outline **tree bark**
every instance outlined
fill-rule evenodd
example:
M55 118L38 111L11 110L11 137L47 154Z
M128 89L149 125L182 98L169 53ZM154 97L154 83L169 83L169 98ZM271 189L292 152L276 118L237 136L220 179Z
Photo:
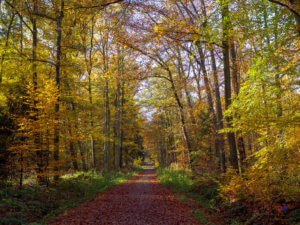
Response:
M62 21L64 16L63 12L64 6L64 0L61 0L60 7L57 18L56 17L57 26L57 30L56 51L56 67L55 65L56 73L55 79L56 81L56 85L58 89L58 92L60 92L60 79L61 59L62 50L61 52L62 29ZM54 179L56 182L59 178L59 138L60 140L59 133L59 121L60 101L60 97L58 97L57 102L55 105L55 115L54 136L54 158L55 162L54 171L55 172Z
M82 162L82 169L83 171L87 171L87 166L84 154L84 148L83 150L81 141L78 141L78 146Z
M109 83L107 78L105 78L104 92L105 112L105 118L104 137L105 135L104 144L104 161L103 163L105 168L109 171L110 171L110 112L109 93ZM106 53L106 44L104 44L103 47L103 63L105 76L108 74L106 74L108 71L108 65Z
M198 61L200 67L202 71L203 75L204 84L208 102L209 110L212 121L214 136L214 142L216 154L219 160L219 165L221 165L220 162L222 162L222 153L221 146L217 137L218 133L218 128L216 116L213 104L213 102L210 85L206 68L205 63L205 58L202 47L198 44L198 46L197 47L200 58Z
M87 60L86 49L85 50L85 58L88 76L88 91L89 95L90 111L90 117L91 135L91 143L92 157L93 167L94 169L97 168L96 154L95 145L95 139L93 133L94 129L93 112L93 98L92 94L91 77L92 69L93 65L92 60L93 42L94 34L94 20L92 17L92 26L90 43L90 47L88 59Z
M227 0L221 0L222 15L223 37L222 44L223 56L224 68L224 72L225 94L225 109L228 109L231 103L231 83L230 68L229 47L229 24L228 17L229 11L228 4ZM235 140L235 136L233 132L228 132L227 134L227 138L229 146L230 152L230 157L229 157L231 165L232 165L233 169L238 170L238 159L236 145ZM227 127L230 128L232 127L231 124L232 119L229 115L225 117L227 123Z
M214 81L214 86L216 103L216 107L218 123L218 130L222 130L223 128L223 117L221 101L220 94L218 77L216 63L214 52L212 49L210 52L211 53L212 69ZM224 146L224 134L218 132L217 134L217 138L220 151L220 157L219 155L220 161L221 172L226 172L226 160Z
M122 127L122 123L124 112L125 96L125 83L123 80L122 83L120 87L121 89L121 101L120 112L121 116L120 121L120 168L124 167L123 166L123 141L124 135Z
M235 41L231 40L230 49L232 65L232 84L234 92L236 96L239 94L240 86L240 81L238 65L237 60L235 47L234 42ZM236 135L237 136L238 148L239 158L238 156L239 162L239 170L242 171L243 171L244 166L245 168L244 162L246 158L246 154L244 140L242 136L241 137L239 132L237 132Z
M187 131L186 122L184 112L184 108L178 95L174 82L172 73L168 68L168 72L169 80L171 84L171 88L178 106L179 107L180 119L181 121L184 138L188 152L188 156L189 164L190 168L192 168L192 160L190 157L192 150L191 142Z
M73 168L77 171L78 169L78 165L76 157L76 151L74 147L73 134L72 130L72 126L70 122L71 121L67 121L69 122L69 135L71 139L69 143L69 145L70 153L73 159L72 158L72 162ZM74 104L72 101L70 104L70 110L75 111Z
M117 153L116 160L116 164L115 166L118 171L121 167L121 103L120 105L121 98L120 94L121 95L120 91L121 91L120 79L119 75L118 75L117 82L117 88L116 101L117 115L116 134L116 146ZM119 64L122 63L120 58L119 56L118 63L118 74L123 72L122 71L122 65Z
M38 37L37 24L36 20L32 14L31 13L30 17L30 18L32 25L32 68L33 74L32 79L34 94L37 94L38 84L37 63L37 51ZM37 149L36 153L37 159L37 179L39 183L41 183L45 182L44 168L45 166L43 161L44 153L41 148L41 137L40 132L41 134L40 128L38 124L37 123L35 129L34 134L34 138L35 148ZM33 111L37 114L33 116L33 120L36 122L38 118L38 112L37 105L38 101L34 98L33 105ZM32 13L35 14L38 10L38 4L37 0L35 0L33 4L33 11Z

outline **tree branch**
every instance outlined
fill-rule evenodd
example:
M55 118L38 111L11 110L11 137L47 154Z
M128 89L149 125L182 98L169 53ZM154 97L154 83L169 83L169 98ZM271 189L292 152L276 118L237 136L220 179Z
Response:
M274 0L267 0L270 2L277 4L286 8L297 16L300 17L300 15L297 11L293 9L288 5L278 1Z
M120 3L121 2L125 0L116 0L114 1L98 5L87 6L83 6L81 5L76 7L70 8L67 9L76 9L74 10L79 9L87 9L100 8L102 9L112 4Z
M21 20L30 31L32 34L33 31L31 27L24 21L23 17L16 9L9 1L5 0L6 4L8 4L8 6L10 6L15 12L19 17Z
M32 14L43 18L44 18L54 21L58 20L57 19L52 17L45 14L35 13Z

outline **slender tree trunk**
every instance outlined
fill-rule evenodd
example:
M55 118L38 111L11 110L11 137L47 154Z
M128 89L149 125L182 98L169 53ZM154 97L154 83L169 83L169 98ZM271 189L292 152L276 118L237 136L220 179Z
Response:
M82 143L81 141L77 141L78 148L81 158L82 170L86 171L87 169L86 161L84 155L84 149L82 147ZM78 132L78 122L79 120L75 105L76 104L72 101L71 103L72 107L73 112L74 110L75 116L75 120L74 125L75 129L75 133ZM77 165L77 166L79 170L78 162ZM74 143L73 144L74 146Z
M233 40L231 40L230 46L230 50L232 65L232 82L233 90L236 96L237 95L238 95L240 89L239 72L237 58L236 54L235 45Z
M199 101L203 100L202 99L201 88L200 83L200 79L197 74L200 74L200 71L196 72L195 66L192 64L193 71L194 75L194 78L196 82L197 88L197 93Z
M177 65L178 74L180 77L183 83L184 89L186 96L187 104L188 102L189 115L193 125L197 124L196 123L195 119L193 115L193 106L191 96L187 86L187 79L184 74L184 70L182 62L181 54L179 49L177 49L178 61L178 67Z
M78 171L78 165L76 157L76 149L74 147L73 135L71 121L68 121L69 125L69 135L71 139L69 143L70 155L71 153L72 159L72 163L74 170ZM74 107L74 103L72 101L70 104L69 110L75 111Z
M175 139L174 134L171 128L172 127L172 123L171 119L167 113L166 118L166 127L169 131L168 135L167 148L168 151L170 156L169 157L169 164L175 162L176 162L175 157Z
M124 113L125 95L125 83L126 82L122 81L122 85L120 86L121 90L121 98L120 115L120 168L124 167L123 166L123 154L124 156L123 151L123 139L124 135L122 126L122 122Z
M94 128L93 111L93 100L92 91L91 76L93 64L92 59L92 54L94 43L93 45L94 33L94 18L92 18L92 26L91 33L90 46L88 58L87 59L86 50L85 51L85 58L88 76L88 91L89 95L90 111L90 116L91 136L91 144L92 156L93 168L97 168L96 154L95 145L95 140L93 132L94 132Z
M168 71L169 79L171 84L171 88L173 92L175 99L179 108L180 118L183 132L184 138L188 152L188 156L189 164L190 168L192 168L192 159L190 158L192 150L192 147L188 132L187 131L186 122L184 112L184 108L178 95L174 82L172 73L169 69Z
M50 141L52 141L52 139L50 137L50 130L47 126L46 135L46 140L45 155L45 169L46 171L49 166L50 152ZM48 187L49 181L49 175L46 176L46 182Z
M22 152L21 151L20 163L21 169L20 167L20 171L19 186L22 187L23 185L23 180L24 168L23 164L24 160Z
M32 68L33 74L32 79L34 94L37 94L38 85L37 64L37 52L38 36L37 25L36 20L32 14L30 17L32 24ZM43 160L44 153L41 148L41 133L40 129L39 124L36 124L34 135L34 141L36 150L37 149L36 153L37 159L37 179L39 183L41 183L45 181L44 168L45 166ZM37 121L38 114L37 103L38 103L36 99L34 99L33 105L33 110L36 114L32 120ZM37 13L38 9L38 4L37 0L35 0L33 6L33 14Z
M95 145L95 139L93 134L94 130L93 112L93 108L92 110L93 104L92 92L91 83L91 73L88 73L88 83L89 81L88 90L89 94L90 112L90 117L91 135L91 144L92 156L93 168L97 168L96 154Z
M213 119L213 124L215 120L215 124L216 129L215 138L215 145L217 157L219 158L219 166L222 172L226 172L226 163L224 145L224 135L219 133L219 130L223 129L223 119L221 102L220 97L219 85L217 71L216 62L214 52L213 50L210 50L212 67L212 71L213 75L214 83L215 94L216 104L217 117L215 116L214 115L215 119ZM206 28L207 22L207 16L205 2L204 0L201 0L202 10L202 12L205 18L205 23L204 21L203 27ZM199 54L203 56L202 57L200 57L204 59L204 55L200 50ZM191 2L195 11L197 9L196 8L192 1ZM202 67L206 66L204 62Z
M164 133L161 138L162 138L162 154L163 164L166 165L167 165L167 149L166 136ZM168 128L167 120L165 116L163 114L161 118L162 124L163 131L164 130Z
M106 154L106 158L107 166L106 168L109 172L110 168L110 132L110 118L109 93L109 86L107 78L105 81L105 138L104 147Z
M56 70L56 74L55 78L57 87L59 92L60 92L60 79L61 59L62 50L61 52L62 29L62 22L64 14L63 15L64 4L64 0L61 0L60 6L60 10L56 19L57 25L57 30L56 51L56 64L55 68ZM54 179L56 182L59 178L59 138L60 140L59 133L59 119L60 103L60 99L58 96L57 102L55 105L55 116L54 137L54 156L55 164L54 168L55 174Z
M161 134L160 138L159 136L159 141L160 157L160 165L164 166L166 165L165 158L166 153L165 144L165 140L164 140L165 138L163 134ZM162 128L163 130L164 126L164 120L163 116L161 116L159 121L158 122L158 126Z
M87 171L87 166L84 153L84 150L82 146L82 142L80 141L78 141L78 146L82 162L82 169L83 171Z
M23 181L24 165L24 160L23 153L21 150L20 163L20 171L19 186L22 187L23 185ZM23 23L24 22L20 21L20 31L21 35L20 44L20 51L22 55L23 52ZM22 58L21 60L20 67L22 68L23 64L22 66L23 62L22 64ZM22 77L23 79L25 78L23 77ZM0 82L1 84L1 80ZM2 70L2 67L1 68Z
M216 107L218 123L218 130L222 130L223 128L223 117L221 101L220 94L218 77L216 63L214 52L212 49L210 52L211 53L212 69L214 81L214 86L216 103ZM216 137L217 137L219 147L220 151L220 157L219 155L220 161L221 171L224 172L226 172L226 162L224 146L225 145L224 140L224 134L218 132Z
M240 86L240 82L238 65L237 60L235 47L234 42L232 39L230 46L230 49L232 65L232 84L234 92L236 96L239 94ZM241 137L239 132L236 133L237 138L238 148L239 170L242 171L245 166L246 153L244 141L243 137L242 136Z
M222 157L221 148L218 138L217 140L218 128L217 121L215 112L213 104L212 94L211 93L210 84L205 64L205 58L202 47L199 44L198 47L198 51L200 58L200 60L198 60L199 65L202 71L203 75L204 84L207 97L210 115L212 119L213 128L214 136L214 142L216 154L219 160L219 164L221 168Z
M116 169L119 170L121 166L121 110L120 105L121 107L120 100L120 82L118 78L117 80L117 92L116 101L117 115L116 138L117 153L116 162Z
M71 140L69 144L70 152L73 159L72 158L72 163L74 170L78 171L76 170L78 170L78 166L76 158L76 153L74 147L74 142ZM70 135L72 138L72 132L70 127L69 133L70 131Z
M228 109L231 103L231 83L230 68L229 47L229 14L228 0L222 0L221 3L222 13L223 33L222 48L223 52L224 70L225 95L225 109ZM233 168L233 169L238 170L238 158L235 140L235 136L233 132L228 132L227 134L227 138L230 150L230 162ZM230 116L226 116L225 118L227 123L227 127L230 128L232 127L231 122L232 118Z
M109 172L110 168L110 160L111 162L110 155L110 111L109 92L109 83L107 78L105 78L104 94L105 110L105 124L104 133L105 137L104 144L104 168L106 168ZM108 71L108 62L106 52L106 43L103 47L103 62L105 76Z

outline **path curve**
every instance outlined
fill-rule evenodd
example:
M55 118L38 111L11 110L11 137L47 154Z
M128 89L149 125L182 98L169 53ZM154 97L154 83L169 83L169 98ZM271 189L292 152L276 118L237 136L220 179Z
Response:
M179 200L175 198L172 192L168 189L162 186L156 178L154 169L150 166L146 166L145 170L135 177L130 180L119 185L99 196L96 200L83 204L76 208L67 211L67 213L60 215L52 225L62 225L66 224L87 225L87 224L94 225L110 225L108 224L117 225L184 225L199 224L195 219L190 216L191 212L195 207Z

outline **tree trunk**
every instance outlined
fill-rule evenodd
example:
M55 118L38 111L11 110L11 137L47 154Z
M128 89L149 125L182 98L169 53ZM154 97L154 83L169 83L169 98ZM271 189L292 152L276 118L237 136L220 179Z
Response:
M61 0L60 10L56 19L57 25L56 56L56 67L55 65L56 71L56 85L58 89L58 92L60 92L60 76L61 58L61 54L62 54L61 50L62 30L62 25L64 4L64 0ZM54 158L55 162L54 171L55 172L54 179L56 182L59 178L59 127L59 119L60 101L60 97L58 97L57 102L55 105L55 116L54 137Z
M82 161L82 169L83 171L87 171L87 167L85 158L84 153L84 149L82 148L82 144L79 140L78 142L78 146L80 154Z
M125 96L125 83L126 82L122 81L122 84L120 88L121 88L121 99L120 116L121 114L120 121L120 168L124 167L123 166L123 139L124 135L122 127L122 123L124 112Z
M107 169L109 172L110 168L110 139L110 114L109 91L109 86L108 81L106 78L105 85L105 105L106 115L105 113L106 121L106 130L105 134L106 138L105 143L105 150L107 154Z
M218 123L218 130L222 130L223 128L223 117L221 101L220 94L218 77L216 63L214 52L212 49L210 52L211 53L212 69L214 81L214 86L216 103L216 107ZM224 146L224 137L223 133L219 133L218 131L216 138L217 136L217 139L220 151L220 157L219 155L220 161L221 172L226 172L226 162Z
M218 133L218 128L216 116L215 111L213 105L213 101L210 87L210 83L209 81L207 72L205 64L205 57L201 46L198 43L197 49L198 47L198 51L200 58L200 60L197 60L202 71L203 75L204 84L207 97L208 104L209 108L209 111L211 115L213 127L214 137L214 142L216 154L219 160L219 164L221 167L222 157L222 152L221 147L219 141L217 137Z
M230 69L229 48L229 24L228 17L229 11L228 4L227 0L222 0L221 2L222 14L223 35L222 46L223 54L224 68L224 72L225 94L225 109L228 109L231 103L231 84ZM229 146L230 152L230 162L233 168L233 169L238 170L238 159L236 145L235 140L235 136L233 132L228 132L227 134L227 138ZM231 122L232 118L230 116L226 116L225 118L227 123L227 127L231 129Z
M171 88L173 92L175 99L179 108L180 118L183 132L184 138L188 152L188 156L189 164L190 168L192 168L192 160L190 157L192 150L191 142L187 131L186 122L184 112L184 108L178 95L174 82L172 73L168 68L168 73L170 82L171 84Z
M68 120L69 126L69 135L71 139L69 145L70 153L73 159L72 158L72 163L73 167L77 172L78 168L78 165L76 157L76 151L74 147L73 135L71 122L69 121ZM72 101L70 104L70 110L75 111L74 107L74 103Z
M217 116L213 115L214 116L213 121L213 125L215 128L215 136L214 140L215 142L216 154L219 159L219 167L222 172L226 172L225 154L224 147L224 135L219 133L219 130L223 129L223 119L221 102L220 97L219 85L217 71L216 62L214 52L213 50L210 50L211 56L212 70L214 82L216 105ZM201 0L202 12L206 21L202 24L205 29L207 25L207 16L205 2L204 0ZM201 59L205 60L204 55L200 50L200 55ZM202 66L200 67L205 68L205 63L201 62ZM191 2L195 11L196 11L196 6ZM211 90L207 89L206 87L206 92ZM212 103L209 104L212 105ZM208 84L209 86L209 81ZM213 111L213 106L212 109Z
M76 170L78 170L78 166L76 158L76 153L74 147L74 142L72 141L70 141L69 145L71 156L73 157L72 162L74 170L78 171ZM70 127L69 133L70 131L70 135L72 135L72 132Z
M172 129L169 129L172 127L172 123L171 119L168 115L167 113L166 118L166 126L169 131L167 145L167 149L169 153L170 157L168 158L171 160L168 160L169 164L175 162L176 162L175 155L176 154L175 151L176 150L175 147L175 139L174 134Z
M105 135L104 144L104 161L103 163L105 168L109 171L110 169L110 139L110 112L109 93L109 83L107 78L105 78L104 94L105 110L105 118L104 137ZM103 46L103 62L105 77L108 70L108 62L106 54L106 46L107 45Z
M203 100L202 99L201 88L200 83L200 79L198 75L196 74L200 74L200 71L196 72L196 69L193 63L192 65L194 76L194 78L196 82L197 88L197 93L199 101Z
M234 92L236 96L239 94L240 86L240 82L238 65L237 60L235 47L234 42L232 39L230 46L230 49L232 65L232 84ZM242 136L241 137L239 132L236 133L238 145L239 158L238 156L239 162L239 170L242 171L245 166L244 163L245 163L246 155L245 146L243 137Z
M34 94L37 94L38 85L37 64L37 49L38 37L36 20L31 14L30 18L32 23L32 68L33 74L32 79ZM34 138L35 148L37 149L36 153L37 159L37 179L39 183L43 183L45 181L44 168L43 156L44 154L41 148L41 133L40 128L37 123L35 129L34 134ZM38 103L36 99L34 99L33 105L33 110L36 114L33 118L34 121L37 121L38 114L37 103ZM37 13L38 9L38 4L36 0L34 2L33 9L33 13Z
M121 119L120 96L120 82L118 78L117 83L117 96L116 100L117 116L117 126L116 135L117 139L116 143L117 147L116 150L117 148L116 166L116 169L119 170L121 166Z
M92 18L92 26L90 43L90 47L88 59L87 60L86 49L85 50L85 58L88 76L88 91L89 95L90 111L90 117L91 135L91 143L92 157L93 167L94 169L97 168L96 154L95 145L95 140L93 132L94 132L93 110L93 98L92 94L91 77L92 69L93 65L92 60L93 42L94 34L94 18Z
M183 83L184 89L186 95L186 99L188 104L189 114L193 127L196 123L195 119L193 115L193 106L191 96L187 86L187 79L184 74L184 70L182 62L181 54L179 49L177 49L178 61L178 67L177 65L178 74L180 77Z

